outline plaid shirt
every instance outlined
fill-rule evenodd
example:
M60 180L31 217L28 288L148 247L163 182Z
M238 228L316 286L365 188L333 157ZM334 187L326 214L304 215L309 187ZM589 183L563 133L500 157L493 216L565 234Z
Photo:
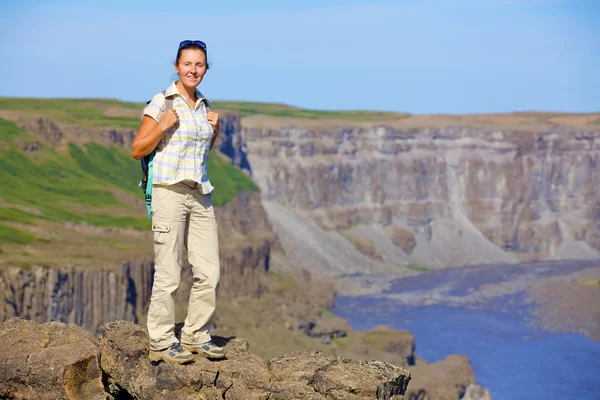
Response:
M205 104L206 99L197 89L196 93L198 98L194 110L179 93L174 81L165 92L166 96L173 96L173 108L177 111L180 122L165 132L157 147L153 163L153 184L164 185L169 185L184 181L189 184L193 185L197 183L199 190L204 194L211 193L214 189L209 180L208 173L208 156L214 131L207 119L207 108ZM145 107L144 113L159 122L165 103L165 97L160 93L153 97L152 101Z

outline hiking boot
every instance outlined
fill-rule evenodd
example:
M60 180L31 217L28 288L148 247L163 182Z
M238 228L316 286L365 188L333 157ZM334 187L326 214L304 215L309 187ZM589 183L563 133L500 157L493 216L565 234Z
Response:
M225 357L225 351L223 348L216 345L211 341L207 341L209 342L194 344L190 344L182 342L181 345L184 349L190 352L195 353L202 355L207 358L221 358Z
M182 364L194 361L194 355L188 351L184 350L179 343L176 342L168 348L158 351L150 350L149 355L149 359L152 361L164 361L168 363L177 363Z

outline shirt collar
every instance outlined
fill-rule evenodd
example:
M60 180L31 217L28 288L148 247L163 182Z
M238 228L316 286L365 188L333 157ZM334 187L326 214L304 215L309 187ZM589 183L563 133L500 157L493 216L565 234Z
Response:
M168 97L178 94L179 95L181 95L178 90L176 84L179 80L175 80L167 89L165 92L165 96ZM208 101L204 95L197 89L196 88L196 93L198 100L204 101L207 103Z

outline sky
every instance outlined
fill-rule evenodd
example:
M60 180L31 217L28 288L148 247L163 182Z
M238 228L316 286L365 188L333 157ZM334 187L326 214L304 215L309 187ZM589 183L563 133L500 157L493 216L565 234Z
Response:
M110 0L87 2L71 0L10 0L0 4L0 97L105 98L144 102L169 85L175 77L173 63L180 40L199 39L207 43L210 68L199 89L210 99L281 103L309 109L398 111L420 114L452 113L457 114L531 111L600 112L600 0L400 0L392 1L344 0L238 0L200 1Z

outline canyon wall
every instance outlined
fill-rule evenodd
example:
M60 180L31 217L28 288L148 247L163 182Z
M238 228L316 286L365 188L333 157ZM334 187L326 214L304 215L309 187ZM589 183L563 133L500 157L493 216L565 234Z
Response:
M290 227L303 222L305 231L314 230L344 237L371 260L362 260L363 264L397 265L416 264L433 268L493 262L517 262L524 259L549 258L597 258L600 254L600 131L563 127L527 130L491 127L453 126L395 128L385 125L345 127L339 124L313 122L311 127L260 121L249 118L241 122L254 178L261 188L263 202L280 237L295 237ZM306 243L307 237L296 237L286 242Z

